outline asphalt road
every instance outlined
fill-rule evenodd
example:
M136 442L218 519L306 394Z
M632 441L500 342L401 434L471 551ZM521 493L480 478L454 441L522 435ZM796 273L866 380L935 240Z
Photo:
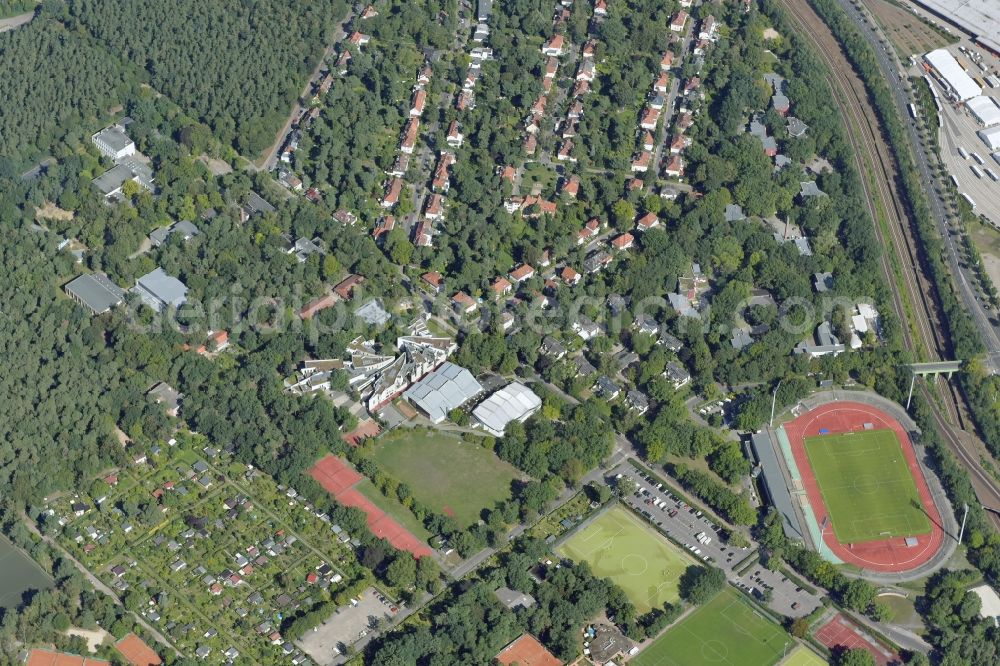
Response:
M916 123L904 122L922 181L925 185L925 192L940 234L945 243L947 261L956 283L960 297L981 335L988 351L987 366L995 373L1000 372L1000 327L992 321L983 303L979 300L974 285L977 279L962 263L956 240L949 230L947 210L939 191L944 185L934 174L930 165L933 157L928 154L929 150L920 139ZM841 5L874 49L881 69L892 93L898 111L904 119L909 117L907 108L910 101L908 84L905 80L904 67L895 57L894 52L884 46L882 38L860 10L848 0L839 0Z

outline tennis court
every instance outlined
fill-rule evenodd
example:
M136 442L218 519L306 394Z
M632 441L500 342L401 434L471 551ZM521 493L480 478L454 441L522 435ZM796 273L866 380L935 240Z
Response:
M781 666L826 666L828 661L804 646L801 645L791 651L785 660L781 662Z
M633 666L771 666L779 662L787 652L796 647L793 639L777 624L765 616L737 591L728 586L705 605L695 610L628 663Z
M575 533L556 549L559 554L575 561L587 561L596 576L609 578L623 589L639 613L644 613L667 602L675 603L679 599L678 582L681 575L693 562L662 536L626 508L616 505L603 513Z
M815 474L823 500L829 511L834 534L841 543L857 543L893 537L903 537L930 533L931 524L924 510L916 484L896 434L890 429L874 429L832 434L823 434L804 438L805 448L811 466Z

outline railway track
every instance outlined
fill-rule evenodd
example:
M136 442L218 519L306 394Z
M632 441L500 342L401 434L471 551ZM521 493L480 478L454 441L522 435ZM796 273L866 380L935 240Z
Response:
M834 35L806 0L783 0L796 23L814 44L830 72L828 79L832 91L841 91L835 101L845 120L857 127L859 136L849 126L846 133L853 150L859 174L880 243L887 249L886 238L880 226L875 196L884 203L892 247L901 261L902 281L910 303L921 310L908 317L901 294L893 288L893 306L900 320L905 347L917 354L921 348L934 359L951 358L950 345L944 334L944 322L940 305L933 296L934 287L922 271L921 254L898 189L894 156L883 138L864 84L854 70ZM1000 487L981 468L978 452L953 432L953 424L965 431L968 420L964 398L950 381L933 388L924 385L921 390L930 408L936 426L953 452L968 471L971 483L984 506L1000 507ZM884 253L881 262L890 286L896 282L890 259ZM874 187L869 183L864 162L866 158L874 171ZM1000 514L986 512L994 525L1000 530ZM916 329L917 341L908 325L911 319ZM949 418L945 418L941 411L942 405Z

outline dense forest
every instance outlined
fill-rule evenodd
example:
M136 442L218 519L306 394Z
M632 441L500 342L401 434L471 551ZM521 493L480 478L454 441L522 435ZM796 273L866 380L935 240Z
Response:
M107 115L110 107L123 102L134 78L129 69L107 50L85 35L69 30L52 18L50 12L43 10L32 22L17 29L0 33L0 58L5 72L0 79L0 99L6 100L0 109L0 176L8 176L25 169L31 160L48 153L56 143L66 141L71 142L90 138L81 128L95 125Z
M0 18L20 14L34 9L38 4L38 0L0 0Z
M91 33L119 57L145 68L150 84L206 124L223 144L234 145L241 153L254 157L274 141L275 136L326 46L333 38L334 27L348 14L345 0L261 0L251 3L228 0L208 3L197 0L134 0L112 3L95 0L72 0L64 9L64 18L71 30L78 26Z

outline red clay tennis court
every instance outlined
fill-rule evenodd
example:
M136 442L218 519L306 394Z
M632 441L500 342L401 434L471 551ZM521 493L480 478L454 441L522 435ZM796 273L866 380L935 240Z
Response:
M839 646L849 649L861 648L872 654L878 666L886 666L902 663L899 655L885 647L880 642L863 632L861 628L839 613L813 633L814 637L827 647L832 649Z
M100 659L94 659L76 655L44 649L33 649L29 655L26 666L111 666L110 662Z
M908 467L917 487L923 508L931 522L931 533L909 537L916 540L916 545L908 545L905 536L852 544L842 544L830 529L823 530L823 541L837 557L844 561L872 571L887 572L899 572L910 571L931 560L942 546L944 539L941 517L933 501L925 478L919 466L908 433L896 419L883 411L870 405L851 401L839 401L823 405L809 411L782 426L788 437L807 496L818 523L828 522L829 513L824 503L818 483L809 462L805 448L805 438L830 433L844 433L869 429L890 429L894 431L902 447Z
M504 648L496 657L497 661L504 666L561 666L562 662L550 652L533 636L529 634L524 634Z
M385 539L397 549L411 552L416 558L432 554L431 549L391 517L376 506L354 486L364 478L343 460L333 455L328 455L317 462L310 472L311 476L333 495L337 502L343 505L360 509L366 513L368 529L377 537Z
M116 648L128 662L134 666L158 666L163 663L159 655L134 633L130 633L124 637L116 644Z

